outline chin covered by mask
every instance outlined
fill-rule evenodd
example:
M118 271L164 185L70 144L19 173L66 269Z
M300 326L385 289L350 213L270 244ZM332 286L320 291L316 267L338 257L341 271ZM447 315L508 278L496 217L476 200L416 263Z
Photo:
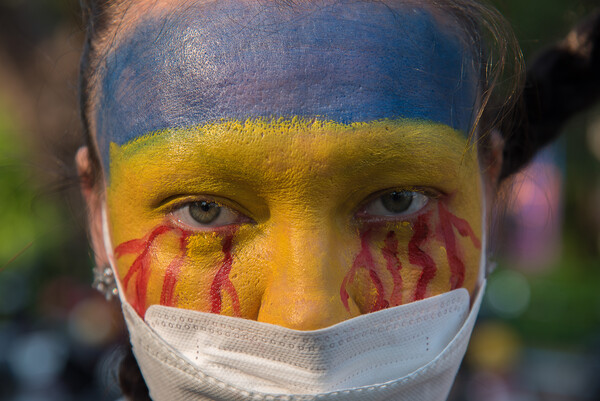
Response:
M321 330L301 331L249 320L183 309L154 305L148 309L143 320L119 292L133 350L153 400L389 400L432 401L446 399L465 352L480 307L485 284L483 280L472 303L466 289L461 288L437 296L353 318ZM106 221L104 221L104 237L113 270L114 266ZM482 261L480 271L485 271Z

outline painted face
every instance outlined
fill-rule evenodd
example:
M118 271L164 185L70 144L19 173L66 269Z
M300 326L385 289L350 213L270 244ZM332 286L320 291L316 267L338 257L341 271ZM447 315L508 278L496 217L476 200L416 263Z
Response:
M461 287L473 291L477 283L481 243L481 185L476 150L466 142L475 104L477 76L459 40L439 27L435 19L423 11L406 8L393 11L378 3L337 2L290 10L236 1L224 1L175 10L155 10L126 34L106 58L94 122L107 180L107 209L119 276L128 300L142 317L150 305L159 304L248 318L302 330L322 328L357 315L407 303Z

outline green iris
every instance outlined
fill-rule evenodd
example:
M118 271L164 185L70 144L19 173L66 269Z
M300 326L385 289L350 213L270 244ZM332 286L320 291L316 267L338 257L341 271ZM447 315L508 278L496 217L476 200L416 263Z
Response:
M414 193L406 191L399 191L397 192L393 192L383 195L381 199L382 204L386 210L392 213L400 213L408 210L412 203L414 197Z
M199 223L204 224L209 224L215 221L221 212L221 207L217 203L205 201L201 201L199 202L194 202L189 204L189 213L192 218Z

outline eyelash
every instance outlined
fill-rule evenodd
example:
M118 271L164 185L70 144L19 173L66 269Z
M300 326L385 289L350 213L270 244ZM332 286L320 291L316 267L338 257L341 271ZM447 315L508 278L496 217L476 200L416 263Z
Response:
M386 190L370 197L359 209L355 215L357 219L364 222L377 221L400 221L409 219L426 207L433 200L440 198L440 193L430 190L410 188L411 189ZM253 223L252 219L245 214L214 199L208 198L201 198L178 203L171 207L168 213L174 224L196 231L217 231L224 227L238 224ZM406 206L406 210L395 211L389 210L390 202L407 202L407 195L412 196L407 205L400 203L401 207ZM196 218L211 217L211 213L216 213L211 220L204 223ZM418 202L413 206L414 199ZM218 210L214 212L216 206ZM221 220L221 224L217 223Z
M225 205L213 199L207 198L203 199L193 200L177 204L170 209L169 214L172 221L179 226L196 231L217 231L221 228L237 224L249 223L253 221L244 214L233 208ZM218 210L212 220L205 223L199 221L193 216L194 212L207 213L209 218L211 213L215 213L204 209L203 205L213 209L217 206ZM220 220L226 220L221 224L216 224ZM193 206L196 210L192 210Z
M409 220L429 205L430 202L438 200L442 194L435 190L418 188L410 188L408 189L400 189L383 191L369 198L359 209L355 216L360 220L366 222L391 221L404 221ZM400 194L411 194L413 198L417 198L422 203L418 207L411 210L397 212L395 213L391 211L387 214L373 214L371 209L377 209L377 206L382 206L384 197L395 193ZM409 209L412 205L412 200L408 207ZM378 205L376 203L382 203Z

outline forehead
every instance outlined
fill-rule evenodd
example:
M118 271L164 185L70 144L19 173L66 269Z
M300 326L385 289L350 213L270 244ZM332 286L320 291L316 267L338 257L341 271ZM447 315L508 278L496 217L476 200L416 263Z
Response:
M220 0L158 10L140 15L134 28L121 33L99 72L100 80L95 116L97 141L106 166L109 143L124 144L142 135L162 129L187 127L222 120L243 120L259 117L316 117L342 123L365 122L387 118L422 119L444 124L466 132L471 125L476 99L478 76L468 51L458 38L444 29L425 9L408 6L391 7L380 2L328 1L314 2L288 7L272 2Z

